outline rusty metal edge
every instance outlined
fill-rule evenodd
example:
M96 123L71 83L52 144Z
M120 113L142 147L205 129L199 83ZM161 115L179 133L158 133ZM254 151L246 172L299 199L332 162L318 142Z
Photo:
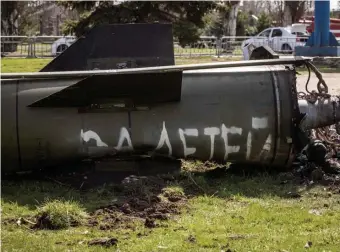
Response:
M273 87L274 95L274 104L276 112L275 115L275 124L276 130L275 128L276 134L275 144L274 155L272 161L273 164L274 162L277 157L277 152L280 146L281 130L281 112L280 95L279 91L278 82L276 76L277 71L273 70L271 70L272 83Z
M291 83L291 88L292 102L293 100L292 107L292 112L291 110L292 116L291 128L292 132L292 142L290 145L290 152L287 158L286 165L287 168L291 167L293 163L295 156L294 151L296 150L294 144L297 141L299 141L296 132L298 129L297 128L299 124L298 119L299 121L300 112L298 104L298 98L297 85L296 87L297 82L297 78L296 73L297 75L296 67L294 66L293 65L294 77Z

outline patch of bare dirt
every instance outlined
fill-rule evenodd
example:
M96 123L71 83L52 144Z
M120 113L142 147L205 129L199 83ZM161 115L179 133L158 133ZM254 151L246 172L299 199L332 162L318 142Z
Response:
M135 222L142 222L148 228L154 228L159 226L161 221L168 220L174 215L180 214L183 207L185 207L187 199L186 196L162 190L166 185L163 179L155 177L145 177L129 176L123 183L125 188L117 198L115 203L105 206L100 207L91 214L88 225L97 227L102 230L108 230L120 227L129 228L133 228Z

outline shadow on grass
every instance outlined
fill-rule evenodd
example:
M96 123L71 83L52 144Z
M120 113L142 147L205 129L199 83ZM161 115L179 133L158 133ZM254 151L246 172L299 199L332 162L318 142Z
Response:
M114 169L109 171L85 168L72 169L68 168L47 171L13 177L2 177L2 202L15 203L33 210L47 199L51 200L57 199L78 201L87 211L91 212L100 207L109 205L118 198L146 198L160 194L167 187L179 187L188 198L201 195L224 198L239 196L255 198L272 197L298 197L298 191L299 184L291 178L282 178L282 173L261 167L249 166L232 166L228 169L224 168L211 168L207 171L181 171L181 162L150 162L138 162L137 166L133 164L134 168L129 170L123 162L117 166L122 170ZM195 167L195 163L191 166Z

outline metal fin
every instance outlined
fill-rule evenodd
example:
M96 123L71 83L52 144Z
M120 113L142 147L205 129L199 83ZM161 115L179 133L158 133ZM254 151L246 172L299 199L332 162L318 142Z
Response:
M181 98L182 76L182 71L172 71L153 73L140 73L117 75L97 75L88 77L62 90L37 101L27 107L75 107L80 108L102 103L114 102L118 100L127 101L135 106L137 105L141 106L169 102L179 102Z

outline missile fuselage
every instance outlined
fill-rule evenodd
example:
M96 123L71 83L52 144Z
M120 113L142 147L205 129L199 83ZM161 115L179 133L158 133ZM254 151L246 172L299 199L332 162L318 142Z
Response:
M314 102L307 100L298 100L296 88L296 73L293 59L291 64L283 60L252 62L236 62L211 65L172 66L122 70L13 74L3 74L2 79L1 107L2 125L2 172L13 172L30 170L61 165L71 161L108 157L115 158L125 155L159 155L178 158L276 166L289 166L294 158L295 144L299 141L297 131L326 126L340 121L340 105L339 98L328 98L322 97Z
M129 93L111 89L113 93L120 93L116 98L101 99L89 106L82 107L83 100L68 107L66 98L67 94L61 91L77 89L73 95L83 96L92 90L75 84L84 81L83 77L28 79L7 79L2 81L2 168L8 171L30 170L38 167L55 165L74 160L80 160L93 157L110 156L128 153L158 154L178 158L189 158L227 162L259 163L282 166L288 165L292 159L294 131L294 119L297 112L297 100L292 98L295 86L295 70L282 65L269 66L207 69L203 70L189 70L182 73L180 83L157 83L159 87L173 86L179 93L171 96L178 98L163 101L168 94L160 92L159 102L154 102L155 96L147 96L152 90L147 85L138 92L141 97L148 97L151 101L136 98L136 93L131 100ZM103 82L88 83L97 89L101 89ZM58 97L47 99L57 93L61 93ZM59 102L63 104L60 108L54 104ZM144 78L137 75L136 79Z

